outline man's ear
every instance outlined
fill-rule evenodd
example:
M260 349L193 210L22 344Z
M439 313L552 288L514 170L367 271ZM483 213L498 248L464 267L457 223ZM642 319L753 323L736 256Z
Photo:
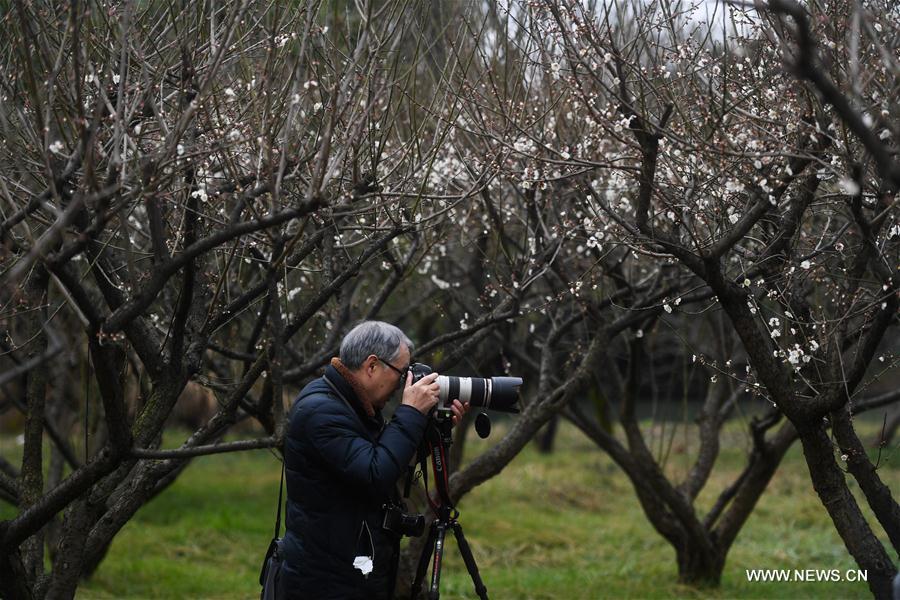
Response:
M377 355L371 354L365 359L364 363L365 373L373 373L374 369L378 362Z

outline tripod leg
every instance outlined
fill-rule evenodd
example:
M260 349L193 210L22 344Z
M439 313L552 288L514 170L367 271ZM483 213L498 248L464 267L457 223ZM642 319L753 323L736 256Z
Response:
M429 600L439 600L439 588L445 537L447 527L447 523L443 521L439 521L437 526L436 541L435 539L432 573L431 586L429 594Z
M434 548L437 531L436 522L432 522L418 562L415 578L411 590L411 598L415 599L419 596L430 559Z
M487 589L482 580L476 563L470 547L464 536L461 526L458 522L453 522L453 528L459 549L468 571L475 587L475 591L481 600L488 600Z

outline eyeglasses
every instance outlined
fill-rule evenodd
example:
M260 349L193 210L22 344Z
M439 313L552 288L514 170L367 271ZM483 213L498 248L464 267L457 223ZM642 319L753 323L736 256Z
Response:
M407 374L409 370L409 366L408 366L401 370L396 367L387 361L379 357L375 357L381 362L397 373L399 376L399 381L401 384L406 380Z

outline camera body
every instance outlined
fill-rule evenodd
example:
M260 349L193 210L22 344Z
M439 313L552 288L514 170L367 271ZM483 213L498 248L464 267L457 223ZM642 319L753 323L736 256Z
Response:
M382 526L385 529L399 536L418 537L424 533L425 525L425 517L421 514L409 514L404 511L402 506L394 504L387 504L383 505L384 515Z

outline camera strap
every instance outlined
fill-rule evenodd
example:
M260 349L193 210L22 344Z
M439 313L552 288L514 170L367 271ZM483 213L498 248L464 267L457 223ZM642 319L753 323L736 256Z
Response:
M415 464L411 464L407 466L407 474L404 486L404 493L403 495L404 499L408 499L410 495L412 482L415 477Z
M273 538L279 538L281 525L283 500L283 494L285 471L284 459L282 459L282 466L279 490L278 502L276 514L276 519Z

